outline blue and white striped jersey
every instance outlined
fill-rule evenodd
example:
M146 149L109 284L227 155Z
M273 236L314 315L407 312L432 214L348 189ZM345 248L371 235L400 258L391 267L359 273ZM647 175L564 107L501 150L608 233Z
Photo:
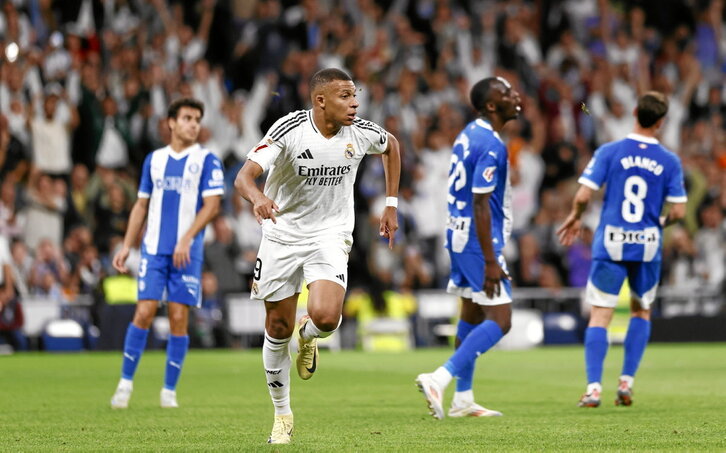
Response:
M509 178L508 152L504 143L488 122L480 118L468 124L458 136L453 147L449 175L447 249L457 253L482 253L473 219L473 193L491 193L489 203L491 214L493 244L495 253L499 253L505 245L510 235L512 222L511 203L511 188Z
M221 161L209 150L196 143L181 152L174 152L169 146L156 150L147 156L144 163L138 193L138 198L150 198L147 219L147 226L142 245L142 252L154 255L172 255L178 239L188 231L203 203L203 197L224 195L224 175ZM190 252L191 259L203 260L203 240L204 228L193 240Z
M615 261L632 261L645 262L661 260L662 229L659 219L665 202L685 203L687 199L680 159L676 155L660 145L657 139L630 133L625 139L609 143L598 148L578 182L595 190L606 184L604 200L599 224L595 234L593 246L593 259L605 259Z

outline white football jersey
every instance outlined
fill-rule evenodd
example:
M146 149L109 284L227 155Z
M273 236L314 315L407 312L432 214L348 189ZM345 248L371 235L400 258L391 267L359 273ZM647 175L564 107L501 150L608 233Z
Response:
M325 237L338 236L352 243L352 233L354 226L354 208L353 189L357 170L362 158L367 154L382 154L388 146L388 132L374 123L356 117L352 126L343 126L334 137L327 139L319 131L313 121L312 110L302 110L291 113L276 121L259 144L248 153L247 158L259 164L264 170L269 171L264 191L265 195L276 203L280 210L276 216L277 224L268 219L263 222L263 234L270 239L287 243L310 243Z

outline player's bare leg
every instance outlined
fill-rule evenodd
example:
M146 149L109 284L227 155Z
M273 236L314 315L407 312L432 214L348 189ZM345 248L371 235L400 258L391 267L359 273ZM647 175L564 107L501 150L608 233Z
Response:
M299 294L297 293L287 298L274 302L265 302L266 313L265 330L265 335L262 349L266 380L275 411L275 417L272 431L267 443L274 443L285 444L290 443L293 430L293 416L290 405L290 377L291 359L289 349L289 344L294 330L297 302Z
M111 407L115 409L123 409L128 407L129 402L133 389L133 379L135 372L144 350L149 328L157 311L158 301L154 300L139 300L137 304L133 320L127 330L124 346L122 369L122 376L118 384L115 392L111 400Z
M343 304L345 293L345 288L334 282L327 280L316 280L309 285L309 295L307 307L308 313L299 320L299 349L296 363L299 376L303 379L310 379L317 369L319 357L317 343L317 338L324 338L333 334L340 324Z

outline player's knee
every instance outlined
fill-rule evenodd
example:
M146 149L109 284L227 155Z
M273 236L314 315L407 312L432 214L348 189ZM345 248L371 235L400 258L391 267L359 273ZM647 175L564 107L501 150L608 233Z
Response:
M634 317L641 318L647 321L649 321L650 320L651 310L647 309L643 309L642 308L631 311L631 316Z
M170 313L169 316L170 329L172 334L177 336L180 335L186 335L187 331L187 327L188 319L183 313Z
M144 329L149 329L153 320L154 312L142 306L137 306L137 309L134 315L133 324L138 327Z
M511 320L501 320L497 322L502 332L502 335L505 335L509 332L511 328Z
M266 325L266 331L271 337L280 339L287 338L291 336L293 332L294 324L287 319L283 318L268 318Z
M313 322L318 329L323 332L331 332L336 330L339 325L340 321L340 315L324 315L317 318L313 318Z

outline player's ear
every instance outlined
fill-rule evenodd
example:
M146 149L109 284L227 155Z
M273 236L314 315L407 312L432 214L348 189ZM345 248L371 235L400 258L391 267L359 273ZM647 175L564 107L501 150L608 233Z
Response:
M322 92L318 92L314 97L315 101L315 104L322 109L326 108L325 107L325 97L323 93Z

